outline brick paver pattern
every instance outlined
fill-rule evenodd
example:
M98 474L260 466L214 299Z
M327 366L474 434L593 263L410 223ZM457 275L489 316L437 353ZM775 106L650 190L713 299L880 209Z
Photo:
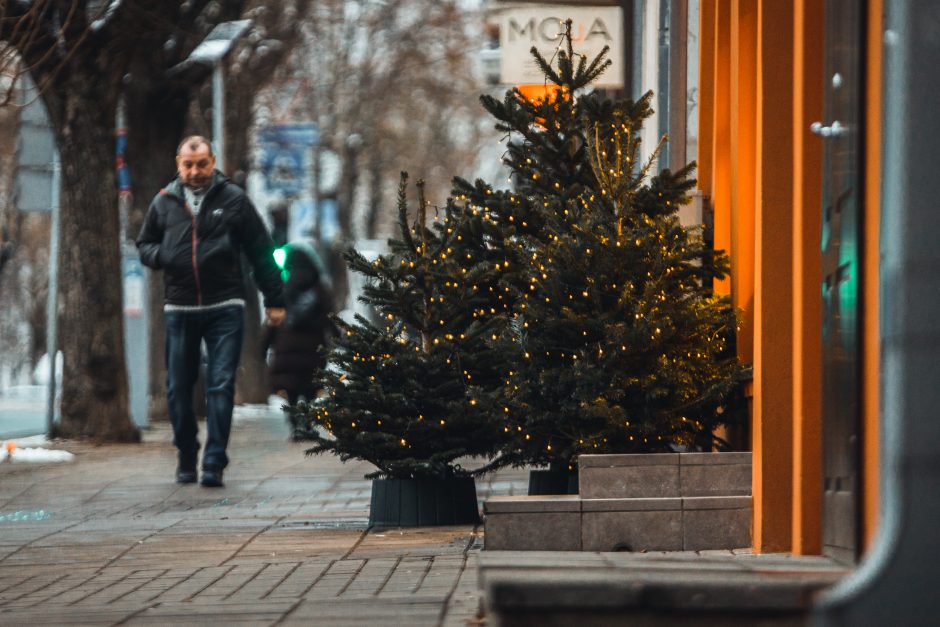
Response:
M174 484L175 454L167 424L146 430L143 445L91 445L72 441L55 444L76 454L75 462L54 464L0 463L0 625L34 624L167 625L238 623L264 625L377 625L442 626L478 624L480 594L475 558L482 545L482 528L469 526L407 529L368 529L369 482L362 477L373 469L369 464L303 455L304 443L290 443L284 416L264 407L238 408L223 489ZM524 492L526 475L521 471L506 471L477 480L478 498Z

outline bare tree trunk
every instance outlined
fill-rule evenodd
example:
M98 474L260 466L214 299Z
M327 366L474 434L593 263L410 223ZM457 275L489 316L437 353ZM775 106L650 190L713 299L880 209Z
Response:
M269 394L268 371L262 348L263 331L262 322L262 309L257 287L252 280L247 279L245 286L246 295L245 320L241 358L236 384L236 403L266 403ZM254 99L242 91L241 81L229 81L227 99L229 110L225 125L226 145L226 162L231 175L237 184L243 187L250 168L249 131L252 125ZM265 208L259 207L259 211L263 214Z
M147 419L148 423L169 422L169 414L166 383L165 339L164 290L163 274L158 272L148 271L148 381L147 388L148 400Z
M225 123L226 149L225 161L233 177L239 185L244 186L247 174L251 169L249 132L252 127L255 96L271 77L298 37L300 20L305 19L311 0L294 1L295 19L284 22L280 18L278 12L269 10L260 14L258 19L270 33L274 33L281 43L280 48L248 62L244 67L233 68L227 86L226 102L228 107L228 114ZM246 286L245 326L239 374L236 380L236 400L242 403L265 403L270 391L267 366L262 349L264 330L262 324L262 308L257 289L250 279ZM267 3L256 0L247 5L263 9ZM267 208L258 206L259 210L263 215Z
M132 80L127 84L124 92L128 142L126 160L130 172L132 189L132 206L128 217L126 238L132 242L138 235L151 200L176 174L174 158L177 145L183 136L191 93L187 89L170 85L144 67L146 60L136 56L131 69ZM148 423L169 421L166 392L165 341L164 318L164 286L162 272L148 271Z
M245 312L245 323L242 348L242 353L236 385L236 403L266 403L270 390L267 366L262 350L263 331L260 301L257 290L249 279Z
M342 169L337 191L337 207L340 239L348 242L353 239L352 224L355 196L358 180L359 171L358 156L359 152L358 147L353 139L349 138L340 146Z
M379 218L383 215L382 196L383 177L382 168L383 157L380 153L380 148L376 147L370 152L369 163L369 205L366 223L366 237L373 239L377 237L378 231L378 224Z
M102 441L139 441L140 435L129 414L128 385L124 353L119 212L114 171L115 153L113 133L117 101L117 86L102 85L90 58L86 64L75 68L63 77L48 107L53 118L62 164L60 239L59 266L62 270L59 283L61 297L59 338L64 356L61 409L62 418L57 435L68 437L88 437Z

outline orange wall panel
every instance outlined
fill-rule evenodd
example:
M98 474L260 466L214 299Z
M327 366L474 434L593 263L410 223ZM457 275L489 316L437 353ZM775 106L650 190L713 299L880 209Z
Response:
M753 435L755 492L754 497L754 549L761 552L788 551L791 547L793 436L793 325L792 321L793 187L793 5L775 0L760 0L756 4L756 71L754 189L755 198L754 223L754 388ZM742 30L750 14L742 12ZM742 33L741 46L742 51L746 40Z
M713 134L711 156L711 187L712 205L714 209L714 248L732 254L731 233L731 115L730 102L731 80L731 18L732 0L715 0L713 72L714 79L713 118L711 126ZM715 281L715 291L720 294L731 294L731 281L730 277L722 281Z
M808 130L812 122L823 119L823 48L817 43L824 40L824 0L797 0L794 4L794 66L793 149L794 159L793 182L793 365L793 472L792 553L804 555L821 553L822 523L822 345L821 258L822 141Z
M753 362L754 309L754 227L756 195L755 190L757 61L757 32L758 0L733 0L731 15L731 110L730 157L731 163L730 228L731 240L730 244L732 296L733 304L743 312L737 340L739 357L746 362Z
M880 431L880 366L879 259L880 255L879 232L881 168L882 60L883 0L869 0L868 9L867 57L865 127L865 166L863 236L863 332L862 415L862 482L863 486L862 505L862 531L864 548L872 546L879 519Z

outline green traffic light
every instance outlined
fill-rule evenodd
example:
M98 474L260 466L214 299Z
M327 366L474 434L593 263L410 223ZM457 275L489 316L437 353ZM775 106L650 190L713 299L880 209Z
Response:
M281 271L281 275L282 281L286 283L289 278L290 274L289 270L285 269L287 253L287 245L277 248L273 251L273 255L276 265Z

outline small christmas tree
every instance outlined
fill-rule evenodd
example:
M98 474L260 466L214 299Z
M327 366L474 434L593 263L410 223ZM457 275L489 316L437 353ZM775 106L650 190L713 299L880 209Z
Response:
M550 200L543 237L524 238L529 255L524 259L525 290L520 285L513 318L502 338L508 350L517 346L522 358L516 363L505 402L519 419L513 431L519 435L507 453L519 462L569 464L581 453L646 452L712 449L714 428L725 421L724 402L745 374L729 343L735 328L735 316L725 299L712 296L705 286L726 270L726 258L712 254L695 231L681 227L676 213L694 182L687 178L692 166L675 173L666 171L647 181L651 161L637 168L639 123L643 120L630 115L634 107L615 108L609 124L595 123L594 157L600 193L586 193L576 198Z
M492 394L481 393L482 389L493 389L506 367L492 344L494 317L485 319L474 314L491 297L478 287L499 270L485 264L455 263L453 247L463 227L451 202L445 207L444 216L429 229L422 182L418 182L419 202L416 222L409 224L405 177L403 173L399 195L399 239L389 241L390 253L371 261L354 250L345 255L351 269L369 279L361 300L374 308L378 321L374 323L358 315L354 324L336 320L342 331L318 380L327 394L314 402L292 408L296 438L316 442L307 453L333 452L344 460L354 458L370 461L379 470L367 476L398 479L433 477L443 478L471 474L455 462L466 456L494 457L506 433ZM482 340L489 333L490 344Z
M498 119L498 128L510 134L506 160L516 189L501 192L482 181L456 180L457 199L465 202L466 224L475 226L459 244L474 250L473 259L486 258L504 268L489 292L500 296L499 303L481 304L479 311L509 307L512 313L499 335L499 352L511 359L499 396L511 440L504 448L501 463L571 466L579 453L646 452L677 450L712 450L715 428L729 419L728 398L748 373L737 361L732 344L736 320L728 301L710 294L711 281L727 273L727 256L707 249L698 230L682 228L676 215L694 185L691 165L675 173L666 170L650 179L658 148L646 163L640 163L640 129L650 113L650 92L637 101L614 102L581 92L607 67L603 53L591 62L573 52L569 27L555 70L534 48L532 52L553 88L542 102L530 102L513 89L502 102L483 97L484 106Z

